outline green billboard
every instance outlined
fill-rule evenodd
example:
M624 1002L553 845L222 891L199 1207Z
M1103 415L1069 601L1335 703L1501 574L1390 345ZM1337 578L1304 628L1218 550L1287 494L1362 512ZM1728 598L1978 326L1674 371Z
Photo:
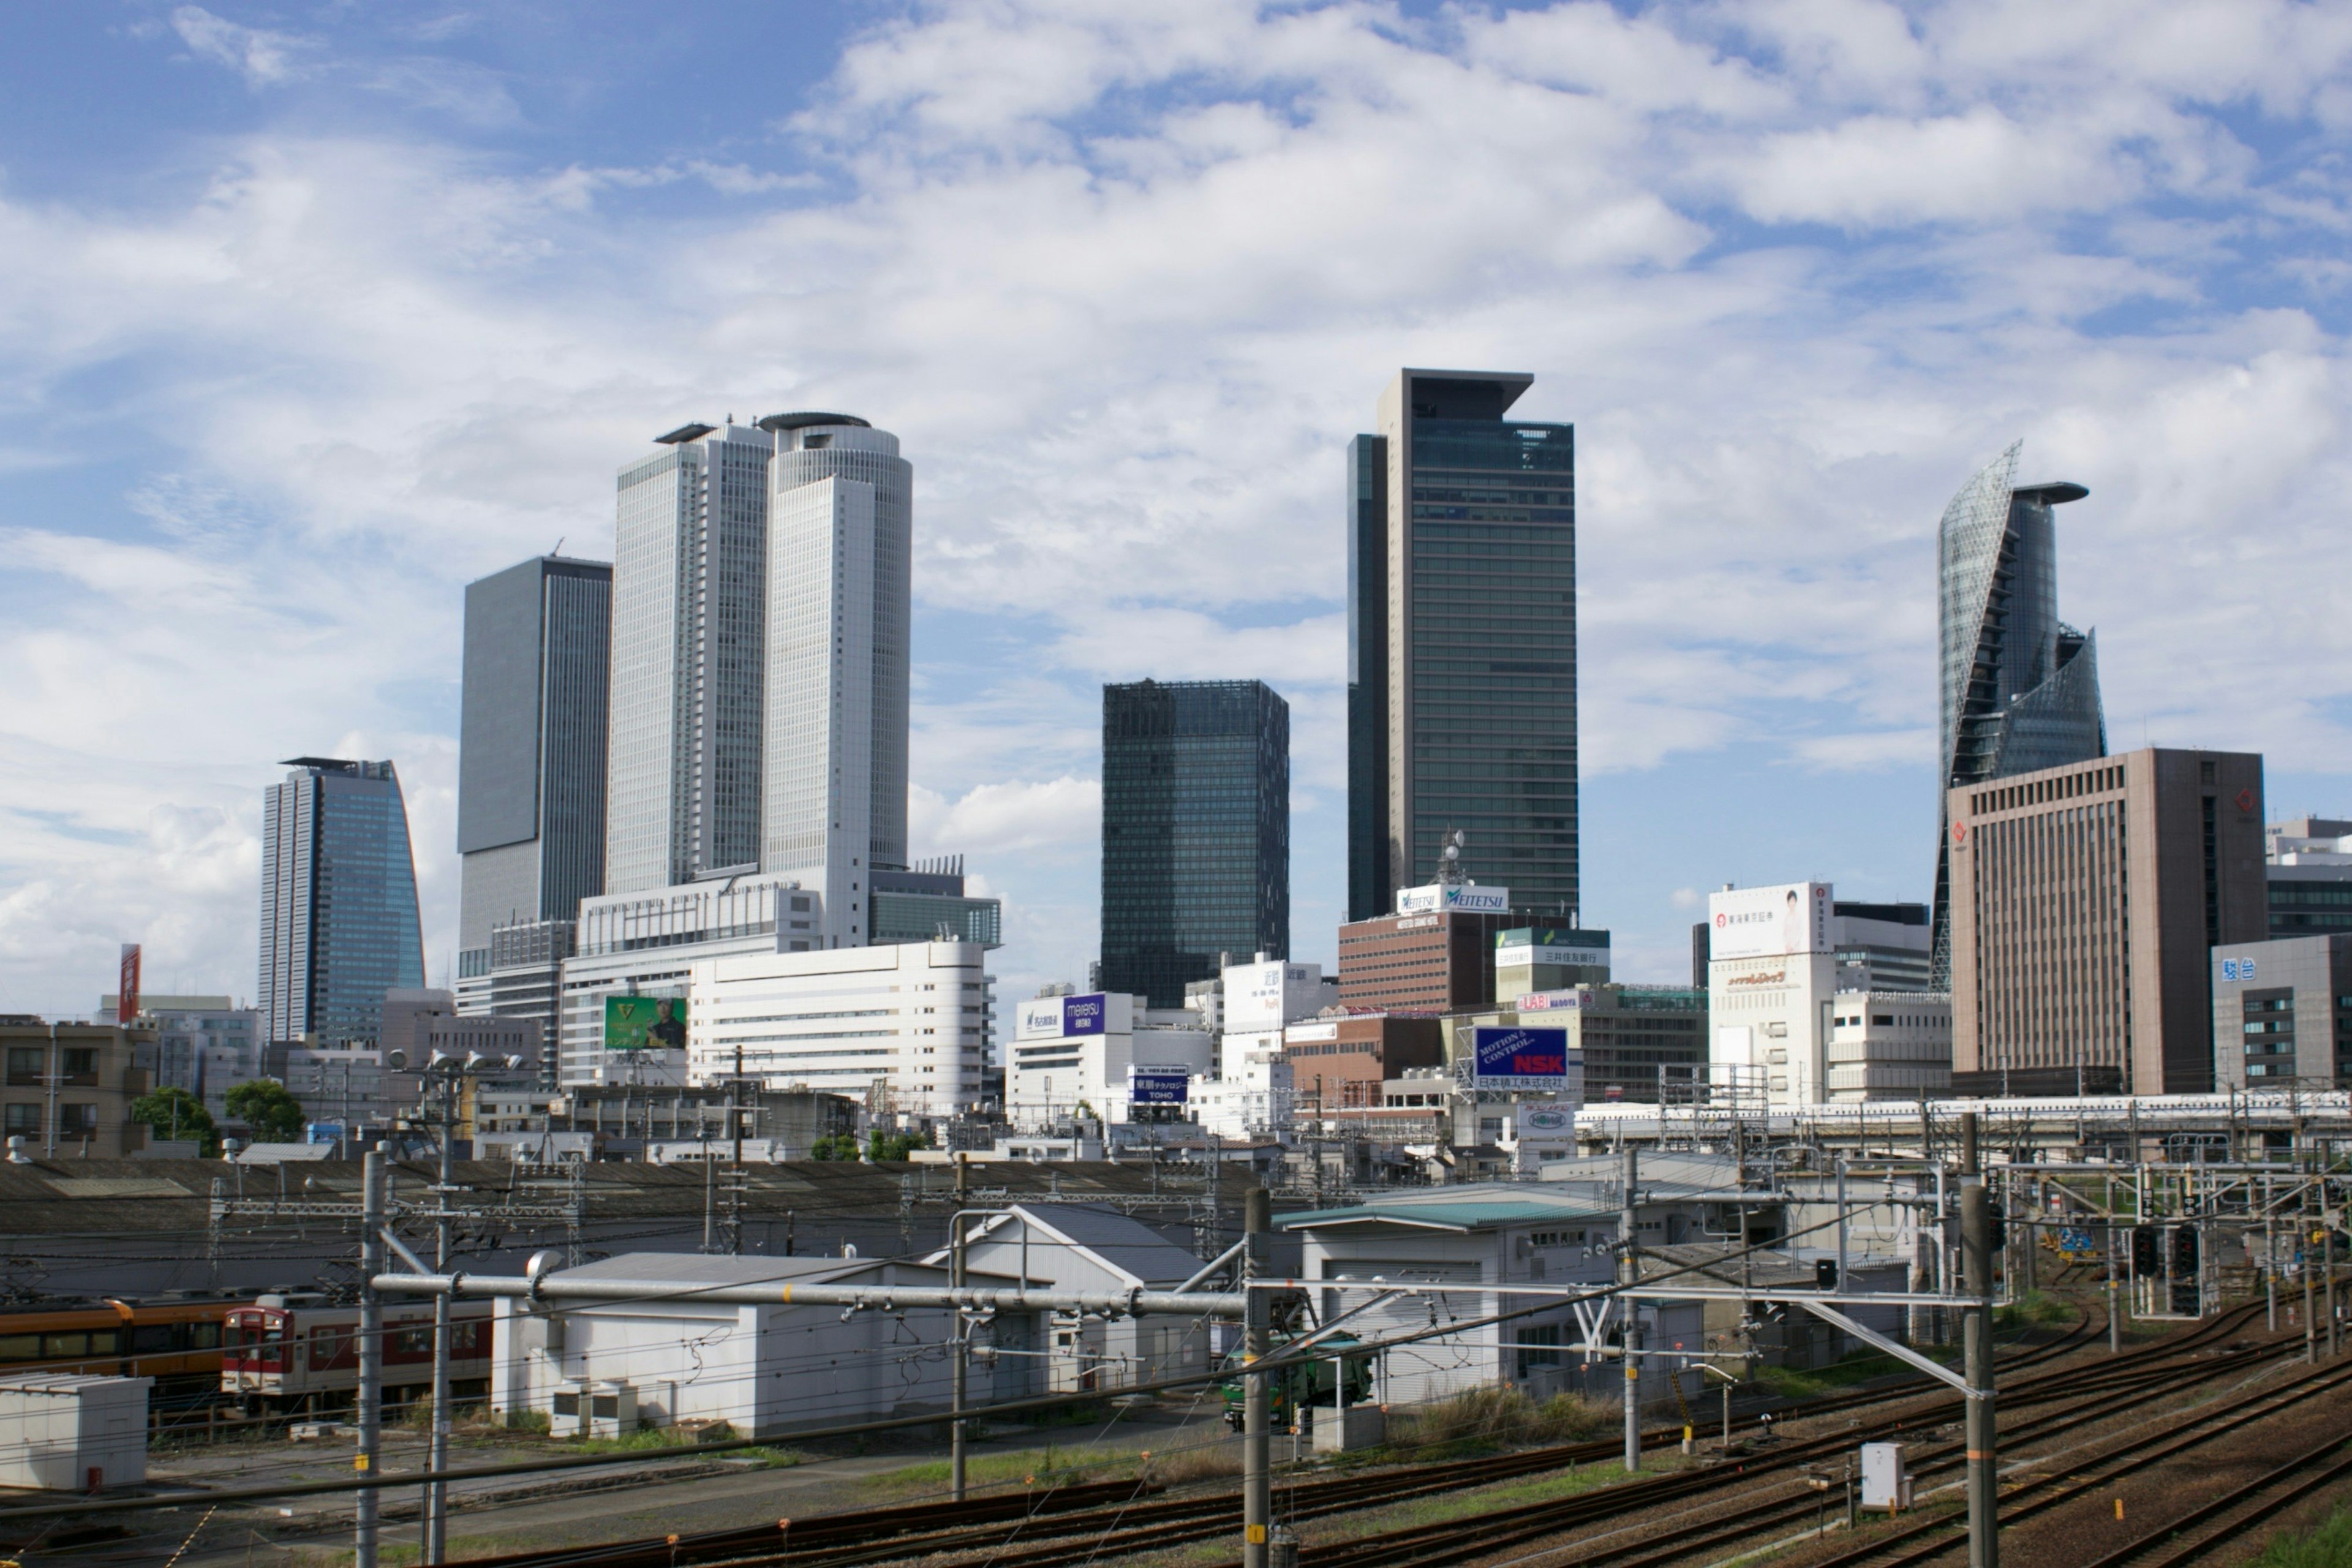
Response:
M628 1050L656 1048L684 1049L687 1043L686 1024L687 1004L684 998L612 995L605 998L604 1044L607 1050Z

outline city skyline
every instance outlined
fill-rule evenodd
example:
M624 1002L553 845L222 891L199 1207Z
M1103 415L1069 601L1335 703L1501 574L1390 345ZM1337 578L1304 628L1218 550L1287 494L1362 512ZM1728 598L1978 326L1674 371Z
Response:
M457 951L457 748L462 584L536 554L607 554L614 469L667 422L812 405L873 412L921 459L925 517L912 568L908 858L961 850L1008 903L1003 991L1080 975L1093 943L1094 705L1103 681L1258 675L1294 704L1295 955L1325 962L1346 901L1345 534L1335 492L1370 387L1403 364L1514 365L1538 377L1514 415L1579 430L1580 917L1615 932L1621 972L1675 976L1699 889L1820 876L1861 899L1926 899L1937 743L1933 523L1954 482L2022 432L2035 463L2095 492L2057 541L2069 620L2097 626L2111 749L2154 743L2262 751L2277 814L2343 815L2352 790L2340 631L2320 583L2348 462L2340 431L2347 321L2327 225L2274 208L2281 189L2342 205L2326 84L2345 52L2288 8L2221 47L2150 34L2127 56L2047 26L1997 40L1957 14L1895 17L1876 53L1804 16L1524 9L1386 34L1343 11L1132 10L1055 30L1018 9L964 26L911 14L747 22L737 58L688 49L683 22L542 16L427 37L383 18L269 15L224 2L123 23L62 14L27 27L8 137L12 286L27 322L5 352L22 410L1 480L26 595L15 625L0 992L11 1008L72 1016L105 987L120 941L142 941L158 990L238 992L251 951L267 759L309 752L398 759L413 816L431 979ZM1050 35L1066 67L982 94L948 62L1019 57Z

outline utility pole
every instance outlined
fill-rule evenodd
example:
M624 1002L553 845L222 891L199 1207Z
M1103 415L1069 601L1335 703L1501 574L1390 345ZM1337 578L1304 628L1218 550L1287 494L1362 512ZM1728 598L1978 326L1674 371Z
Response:
M383 1269L383 1249L381 1236L386 1218L383 1156L377 1148L364 1152L361 1250L362 1277L358 1331L358 1383L355 1415L359 1431L354 1468L363 1478L373 1475L379 1457L383 1346L382 1300L373 1281ZM368 1488L355 1494L354 1568L378 1568L378 1490Z
M1271 1297L1265 1289L1251 1288L1265 1277L1271 1225L1271 1194L1264 1186L1251 1188L1246 1194L1244 1278L1244 1541L1242 1568L1268 1568L1271 1520L1270 1452L1270 1399L1265 1375L1259 1367L1271 1350Z
M967 1496L967 1437L963 1413L967 1405L970 1321L965 1310L959 1306L951 1320L952 1345L952 1376L950 1440L951 1499L960 1503ZM950 1285L961 1291L967 1280L967 1247L965 1208L968 1194L968 1160L961 1150L954 1155L955 1210L950 1222ZM1020 1287L1025 1291L1028 1283L1024 1279Z
M1623 1468L1629 1476L1639 1470L1641 1459L1640 1394L1639 1390L1641 1338L1637 1303L1631 1295L1621 1296L1623 1377ZM1622 1187L1620 1228L1621 1256L1619 1274L1623 1284L1637 1287L1641 1279L1638 1255L1635 1189L1638 1177L1638 1146L1628 1140L1622 1149Z
M432 1426L428 1441L428 1470L436 1476L446 1469L452 1415L449 1382L452 1331L452 1300L443 1293L434 1299ZM436 1272L448 1272L452 1249L451 1196L454 1191L454 1131L457 1120L458 1084L457 1073L445 1074L435 1226ZM425 1496L423 1560L426 1565L441 1563L446 1556L446 1483L436 1480L427 1484Z
M1960 1212L1965 1293L1977 1300L1965 1310L1964 1375L1969 1387L1966 1402L1966 1447L1970 1568L1998 1568L1998 1484L1995 1400L1993 1394L1991 1295L1993 1274L1990 1196L1981 1171L1976 1112L1962 1114L1961 1139Z

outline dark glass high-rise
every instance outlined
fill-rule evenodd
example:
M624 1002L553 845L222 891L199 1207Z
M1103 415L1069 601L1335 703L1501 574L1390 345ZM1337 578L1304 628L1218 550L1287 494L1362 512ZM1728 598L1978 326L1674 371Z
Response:
M1573 426L1507 420L1503 416L1534 380L1527 374L1404 369L1381 395L1378 435L1358 436L1349 447L1349 918L1360 921L1391 912L1395 889L1434 880L1449 835L1461 831L1482 879L1508 885L1516 910L1571 925L1580 914L1579 789Z
M1287 957L1289 928L1288 710L1286 702L1260 680L1161 682L1149 680L1104 687L1100 986L1142 995L1152 1007L1181 1007L1186 983L1215 976L1221 955Z

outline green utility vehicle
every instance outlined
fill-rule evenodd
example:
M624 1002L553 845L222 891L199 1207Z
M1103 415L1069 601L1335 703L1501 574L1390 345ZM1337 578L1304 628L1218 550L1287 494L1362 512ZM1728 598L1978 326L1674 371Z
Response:
M1370 1402L1374 1385L1374 1354L1368 1351L1356 1354L1344 1353L1361 1343L1355 1337L1339 1332L1317 1341L1310 1351L1326 1353L1313 1361L1282 1367L1271 1379L1269 1429L1286 1432L1293 1425L1311 1426L1313 1410L1342 1404L1351 1407ZM1222 1385L1224 1421L1237 1434L1244 1427L1244 1384L1238 1353L1230 1362L1234 1373ZM1285 1346L1299 1336L1278 1332L1272 1336L1272 1356L1278 1360ZM1335 1390L1335 1378L1344 1367L1344 1390Z

